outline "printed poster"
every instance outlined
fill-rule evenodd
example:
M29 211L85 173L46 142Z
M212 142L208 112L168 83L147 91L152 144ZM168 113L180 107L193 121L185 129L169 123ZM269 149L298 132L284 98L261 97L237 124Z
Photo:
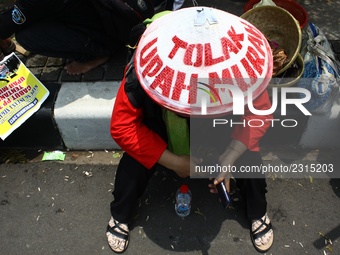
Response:
M0 62L0 138L4 140L16 129L38 110L49 95L49 92L46 88L30 71L13 52L11 55L7 56L4 60Z

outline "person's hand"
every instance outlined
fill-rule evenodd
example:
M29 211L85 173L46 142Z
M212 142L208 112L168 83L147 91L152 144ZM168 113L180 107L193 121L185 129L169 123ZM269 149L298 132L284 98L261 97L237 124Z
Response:
M227 191L230 192L230 182L231 174L226 174L222 175L219 175L217 178L213 179L211 178L212 183L208 185L210 189L210 192L216 194L217 192L216 185L223 181L224 181Z
M179 177L184 178L190 176L190 172L195 170L195 167L202 162L202 159L197 158L192 156L182 155L178 155L178 159L175 167L173 170Z
M219 157L219 162L220 166L225 166L228 168L226 169L231 169L237 159L244 153L247 148L244 144L236 140L232 140L230 144L226 149ZM228 171L219 174L215 179L210 179L214 182L211 184L209 184L210 192L213 193L217 193L216 185L221 182L224 181L227 191L230 192L230 179L232 176L232 172Z
M223 181L224 181L227 191L230 192L230 178L232 177L232 173L228 171L220 173L215 179L210 178L211 182L213 183L209 184L210 192L215 194L216 193L217 193L216 185ZM232 165L233 162L231 162L226 152L224 152L219 158L219 164L222 166L228 166L228 169L231 169Z

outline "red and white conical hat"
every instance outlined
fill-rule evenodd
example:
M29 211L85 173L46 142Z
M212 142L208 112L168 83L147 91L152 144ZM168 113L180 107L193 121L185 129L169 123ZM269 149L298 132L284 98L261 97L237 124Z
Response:
M143 34L137 47L134 61L138 78L142 86L150 97L162 106L182 115L217 115L230 113L237 100L238 107L243 107L247 102L248 98L254 99L266 89L272 76L273 61L270 47L266 38L257 28L248 22L234 15L221 10L205 7L191 7L176 11L161 17L152 22Z

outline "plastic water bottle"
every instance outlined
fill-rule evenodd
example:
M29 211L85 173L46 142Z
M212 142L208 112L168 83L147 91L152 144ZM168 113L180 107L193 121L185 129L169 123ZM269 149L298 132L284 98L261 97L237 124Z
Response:
M191 206L192 195L187 185L181 185L176 194L176 198L175 209L177 215L183 218L189 215L190 214Z

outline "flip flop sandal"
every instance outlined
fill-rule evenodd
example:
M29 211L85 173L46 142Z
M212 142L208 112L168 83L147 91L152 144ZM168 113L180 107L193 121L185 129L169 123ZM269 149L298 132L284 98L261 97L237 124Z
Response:
M2 51L5 56L6 54L6 56L15 51L16 47L16 44L11 40L10 44L6 48L2 48L1 51Z
M116 253L121 253L125 252L128 246L129 242L129 231L125 230L121 227L121 223L118 222L114 220L114 226L110 227L110 225L107 226L107 232L109 232L109 233L125 242L123 250L120 251L120 250L117 251L112 248L110 244L109 245L112 250ZM116 230L118 229L119 231Z
M266 222L265 222L267 218L266 216L264 220L262 218L257 221L260 221L261 223L262 224L253 231L250 231L250 234L252 242L256 250L262 253L264 253L268 251L271 247L273 243L274 232L272 235L270 238L270 239L267 244L265 244L257 245L255 242L256 239L260 238L270 231L271 229L272 231L272 225L270 221L268 225ZM264 226L266 227L261 231L257 233L256 232L263 227Z

